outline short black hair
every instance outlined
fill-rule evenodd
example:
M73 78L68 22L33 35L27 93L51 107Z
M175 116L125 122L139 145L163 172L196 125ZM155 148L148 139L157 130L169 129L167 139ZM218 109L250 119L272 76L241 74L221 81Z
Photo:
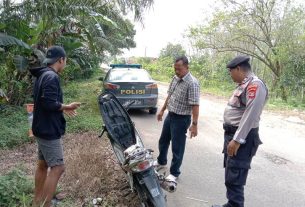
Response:
M62 58L63 58L64 61L66 58L67 57L62 57L60 58L59 58L53 63L47 63L46 66L49 67L53 65L57 62Z
M184 55L176 57L175 62L176 63L180 61L184 62L183 63L183 65L188 65L189 63L188 58Z
M238 65L239 66L243 69L241 70L247 71L251 71L251 66L249 62L244 62Z

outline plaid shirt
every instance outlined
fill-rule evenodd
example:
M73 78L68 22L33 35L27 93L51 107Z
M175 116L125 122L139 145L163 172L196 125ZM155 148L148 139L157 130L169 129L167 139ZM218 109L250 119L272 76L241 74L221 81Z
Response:
M192 113L192 106L195 105L199 105L200 97L200 89L198 81L195 77L192 76L190 72L187 74L181 79L175 75L169 87L168 94L170 96L167 107L169 111L180 115L191 115Z

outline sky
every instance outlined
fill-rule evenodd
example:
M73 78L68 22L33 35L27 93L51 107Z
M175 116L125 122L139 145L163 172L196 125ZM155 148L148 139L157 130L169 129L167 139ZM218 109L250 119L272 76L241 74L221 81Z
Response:
M137 47L129 50L124 50L124 57L139 56L145 56L145 49L146 51L146 56L151 57L158 57L160 50L166 46L169 42L177 44L178 43L183 44L188 52L187 43L183 38L183 34L190 25L194 25L203 21L206 14L212 10L211 8L216 0L154 0L153 7L145 12L144 17L143 24L136 22L135 24L136 34L135 39ZM16 3L22 0L11 0ZM1 4L2 0L0 0Z
M215 0L155 0L152 8L144 14L144 28L140 23L136 23L135 27L136 31L135 42L136 40L137 47L129 50L125 50L124 57L139 56L145 56L145 49L147 57L157 57L161 49L165 47L170 42L175 44L179 43L185 46L187 45L187 41L183 37L183 35L189 26L198 24L203 22L207 14L212 10Z

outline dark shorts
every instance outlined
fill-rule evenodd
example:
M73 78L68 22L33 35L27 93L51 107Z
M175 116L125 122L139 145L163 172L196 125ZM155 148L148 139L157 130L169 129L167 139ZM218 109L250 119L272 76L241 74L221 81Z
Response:
M62 165L64 164L63 153L63 146L62 139L46 140L47 139L36 138L38 147L38 158L39 160L43 160L47 163L48 167L52 167Z

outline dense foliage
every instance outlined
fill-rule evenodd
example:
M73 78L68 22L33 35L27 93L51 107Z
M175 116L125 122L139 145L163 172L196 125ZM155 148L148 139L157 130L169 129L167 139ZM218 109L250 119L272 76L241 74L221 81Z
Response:
M237 54L245 54L254 58L252 64L258 71L257 72L268 84L273 97L281 97L285 102L290 98L288 94L298 97L299 101L304 101L305 73L304 55L305 47L305 10L303 6L297 4L297 1L283 0L242 0L238 1L230 0L223 0L223 8L214 12L212 16L203 24L191 27L187 33L190 42L195 50L195 55L199 58L208 59L210 63L223 57L224 55L229 58ZM218 64L212 64L213 69L217 69Z
M126 18L126 14L130 13L134 14L134 19L141 21L143 12L152 5L153 1L149 0L124 1L118 0L113 1L99 0L86 1L82 0L52 0L48 1L28 0L19 1L19 3L13 3L15 1L5 0L1 6L0 11L0 50L1 56L0 63L1 73L0 86L7 95L11 104L18 105L23 104L26 100L25 96L29 95L29 89L31 85L27 69L30 67L40 66L43 58L43 53L50 46L56 44L63 45L68 55L68 66L65 71L64 78L66 80L89 77L93 69L97 68L102 61L108 56L116 55L121 53L122 49L135 47L134 37L135 33L134 26L130 20ZM10 35L24 42L19 44L10 37L4 35ZM32 46L31 50L26 44ZM34 48L41 52L35 52Z

